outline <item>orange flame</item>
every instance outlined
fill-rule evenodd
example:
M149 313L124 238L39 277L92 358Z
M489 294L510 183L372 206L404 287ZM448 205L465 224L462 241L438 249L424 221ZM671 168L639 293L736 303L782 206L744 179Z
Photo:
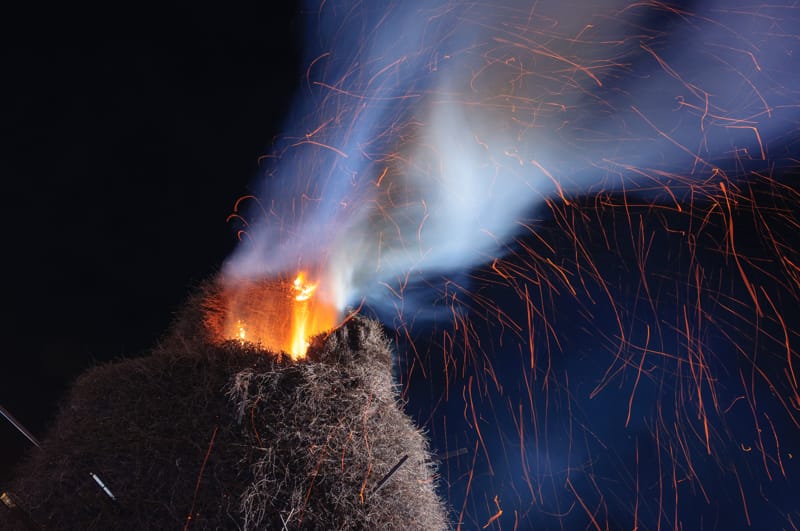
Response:
M296 294L293 306L293 323L291 333L291 348L289 352L293 359L296 359L304 356L309 345L307 339L311 335L307 330L309 323L311 319L309 302L317 286L306 282L304 273L300 272L293 283L293 288Z
M335 308L317 296L318 283L308 280L306 272L300 272L293 281L241 281L227 286L223 294L225 305L224 337L240 341L254 343L270 351L287 353L295 360L305 357L310 338L336 327L338 314Z
M240 320L237 321L238 334L238 338L242 343L246 341L247 339L246 334L246 330L244 322Z

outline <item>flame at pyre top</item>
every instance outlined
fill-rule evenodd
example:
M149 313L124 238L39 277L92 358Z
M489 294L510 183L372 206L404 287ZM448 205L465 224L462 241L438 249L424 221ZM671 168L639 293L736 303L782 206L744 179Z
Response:
M219 297L225 316L220 335L224 338L251 343L273 353L286 353L294 360L304 357L311 337L331 330L339 323L339 311L314 295L318 286L308 279L305 273L300 272L292 281L278 279L226 282L223 278Z

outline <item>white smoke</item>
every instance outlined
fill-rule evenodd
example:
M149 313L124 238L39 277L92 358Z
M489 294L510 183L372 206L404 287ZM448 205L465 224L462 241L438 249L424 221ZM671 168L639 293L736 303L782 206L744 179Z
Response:
M780 25L796 22L797 14L779 7L755 7L744 1L703 4L694 14L668 4L548 0L535 2L507 1L495 2L365 2L327 1L315 7L310 38L309 74L260 194L262 208L251 211L247 237L226 264L227 276L278 276L310 268L320 281L320 293L342 309L363 299L376 307L398 301L404 286L464 271L504 254L518 228L546 199L565 200L572 194L637 186L643 175L670 172L703 179L715 171L717 161L735 156L758 158L780 140L779 133L796 111L782 103L797 100L792 81L797 64L796 42L781 38ZM662 26L674 20L681 30Z

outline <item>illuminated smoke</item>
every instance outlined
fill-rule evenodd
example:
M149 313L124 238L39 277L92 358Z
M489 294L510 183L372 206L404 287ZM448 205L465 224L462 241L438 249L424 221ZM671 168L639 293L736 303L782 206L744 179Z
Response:
M785 103L796 98L785 77L792 72L791 38L789 9L729 1L703 4L690 13L659 3L600 2L550 0L542 2L403 2L385 3L328 1L310 7L306 82L267 168L268 177L250 203L244 240L224 268L229 277L291 276L301 268L320 281L320 295L341 309L365 299L374 308L412 304L402 291L423 282L436 288L443 275L452 275L504 255L510 239L547 199L568 201L571 195L618 188L667 189L671 171L685 176L719 174L722 159L764 159L795 112Z

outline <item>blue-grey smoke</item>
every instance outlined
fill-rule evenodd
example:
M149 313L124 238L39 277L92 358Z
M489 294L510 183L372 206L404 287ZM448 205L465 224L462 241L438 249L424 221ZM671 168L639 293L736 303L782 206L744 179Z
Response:
M549 200L568 201L575 195L622 188L656 189L675 182L710 179L724 171L723 161L765 158L781 147L781 136L796 115L797 40L792 37L798 17L792 6L758 5L742 0L698 3L686 11L680 3L567 0L470 2L450 0L374 2L331 0L309 5L307 76L268 168L268 178L258 186L259 207L250 211L247 236L225 265L228 276L271 277L308 269L320 282L320 294L341 309L364 299L376 309L411 304L402 294L411 285L461 273L504 254L521 225Z

